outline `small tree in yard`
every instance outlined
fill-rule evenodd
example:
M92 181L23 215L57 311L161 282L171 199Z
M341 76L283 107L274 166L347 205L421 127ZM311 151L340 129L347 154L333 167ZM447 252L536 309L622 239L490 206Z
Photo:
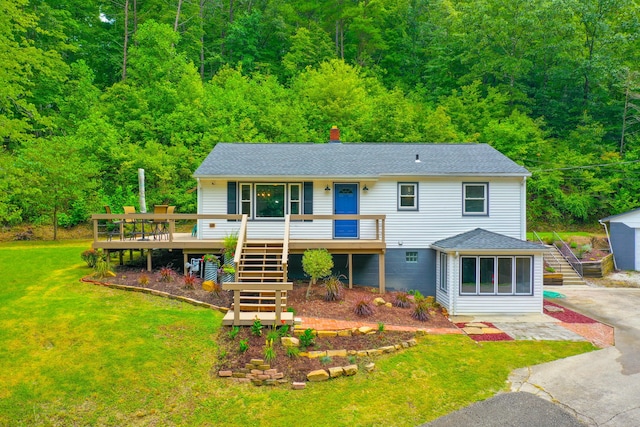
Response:
M306 275L310 276L310 280L306 295L306 299L309 299L312 285L316 283L318 279L329 276L333 267L332 255L325 249L313 249L309 250L306 250L303 255L302 262L303 269Z

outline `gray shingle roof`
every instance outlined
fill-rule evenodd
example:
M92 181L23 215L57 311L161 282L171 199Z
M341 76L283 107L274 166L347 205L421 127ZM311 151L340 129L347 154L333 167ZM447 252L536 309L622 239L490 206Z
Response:
M374 178L387 175L419 176L442 175L484 176L488 175L517 176L529 176L530 172L487 144L350 143L327 143L323 144L303 143L218 143L194 173L194 177L275 177L284 176L307 177L345 177ZM415 162L417 154L421 162Z
M609 216L600 220L602 222L609 222L610 220L620 218L628 215L632 216L632 215L637 213L640 212L640 208L637 208L626 212L614 215Z
M533 251L537 250L542 251L546 249L543 245L517 239L485 230L477 227L476 229L451 237L434 242L431 246L438 249L451 250L508 250Z

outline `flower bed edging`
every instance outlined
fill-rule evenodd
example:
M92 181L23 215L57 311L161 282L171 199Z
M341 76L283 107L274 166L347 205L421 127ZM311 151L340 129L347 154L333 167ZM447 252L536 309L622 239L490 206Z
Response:
M82 282L95 284L111 288L135 292L139 292L153 295L188 303L192 305L216 310L222 313L226 313L229 309L225 307L220 307L197 300L191 298L175 295L169 293L147 288L103 282L89 278L89 275L80 279Z

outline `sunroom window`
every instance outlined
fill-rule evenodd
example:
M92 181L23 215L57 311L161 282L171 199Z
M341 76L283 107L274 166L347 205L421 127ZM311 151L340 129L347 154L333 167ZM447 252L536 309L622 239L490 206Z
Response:
M532 284L532 257L526 256L462 256L461 261L461 272L460 295L531 295L533 291Z

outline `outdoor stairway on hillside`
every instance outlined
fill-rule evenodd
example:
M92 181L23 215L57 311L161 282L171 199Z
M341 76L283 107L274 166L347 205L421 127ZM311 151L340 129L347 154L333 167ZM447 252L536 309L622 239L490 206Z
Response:
M544 253L544 258L545 264L554 269L556 273L561 273L563 277L563 285L585 285L586 283L579 274L575 271L571 265L554 245L545 245L548 251Z
M242 285L239 291L239 308L243 323L247 323L248 319L252 322L256 314L261 313L259 317L263 320L263 324L269 323L269 314L273 315L278 303L282 312L282 318L289 317L290 313L286 313L287 295L286 290L275 291L272 287L285 284L287 280L286 268L282 263L283 249L283 242L275 240L247 240L242 248L240 255L240 261L236 267L237 273L237 285ZM223 321L224 324L232 324L233 319L231 315L235 307L235 300L230 311ZM279 302L276 294L280 293Z

